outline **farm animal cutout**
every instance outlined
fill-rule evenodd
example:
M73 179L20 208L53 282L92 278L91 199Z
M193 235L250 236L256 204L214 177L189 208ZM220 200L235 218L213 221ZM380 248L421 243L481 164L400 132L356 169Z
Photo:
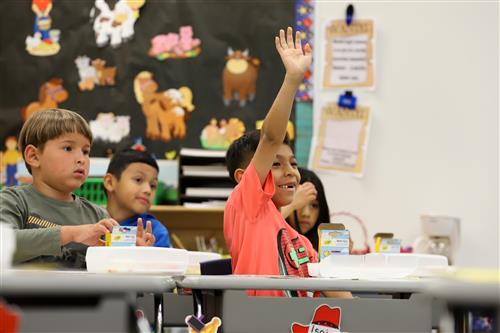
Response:
M229 106L232 100L234 99L239 101L239 106L244 107L248 101L252 101L255 97L256 91L256 84L260 63L259 59L249 57L249 52L247 48L245 51L237 50L233 51L230 47L226 58L226 64L223 71L223 90L224 96L223 100L225 106Z
M139 10L144 4L146 0L119 0L111 11L108 3L104 0L95 0L94 7L91 12L91 17L93 17L95 13L95 9L99 9L99 14L94 18L93 28L95 33L97 46L103 47L109 44L113 47L118 47L124 42L131 39L134 34L134 25L139 16Z
M130 116L116 116L112 113L99 113L96 119L89 122L89 125L92 133L96 140L106 141L115 143L119 142L124 138L129 135L130 131Z
M180 58L192 58L198 56L202 50L200 46L201 42L199 38L193 38L193 30L191 26L181 26L179 30L179 34L173 33L164 34L155 36L151 41L151 47L148 53L150 56L160 60Z
M141 105L142 111L146 119L146 137L153 140L160 139L167 142L174 138L181 139L185 137L186 133L186 127L185 122L189 113L193 111L195 107L192 103L192 91L187 87L181 87L178 89L169 89L162 92L158 92L158 85L153 78L153 74L144 70L138 74L134 80L134 91L137 102Z
M35 56L50 56L58 53L60 49L59 39L60 35L60 30L52 29L52 21L49 14L53 7L52 0L33 0L31 9L36 14L34 26L33 36L27 36L25 42L28 53Z
M63 86L63 80L59 78L53 78L42 85L39 90L39 94L38 101L29 104L21 110L21 115L24 122L32 113L33 113L42 109L46 109L57 108L59 104L67 100L69 95L67 91Z
M80 56L75 59L75 63L78 69L80 80L78 83L79 88L81 91L90 90L94 89L95 85L99 85L103 86L108 85L115 85L116 67L105 67L106 61L98 58L91 61L89 57L85 56Z
M287 133L289 140L293 141L295 138L295 128L293 122L292 122L289 120L287 124ZM257 121L256 122L256 129L260 130L261 129L263 124L263 120L259 120Z
M207 126L205 126L201 133L200 138L201 144L203 148L210 149L227 149L233 141L237 139L243 135L245 131L245 126L243 122L237 118L231 118L227 121L226 119L221 119L217 125L217 119L212 118Z

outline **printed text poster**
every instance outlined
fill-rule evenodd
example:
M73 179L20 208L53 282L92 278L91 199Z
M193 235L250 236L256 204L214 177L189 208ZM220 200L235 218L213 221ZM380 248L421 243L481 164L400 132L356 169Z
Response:
M326 41L325 54L325 67L323 81L324 88L338 88L343 89L360 87L369 88L374 88L374 47L373 20L360 20L352 22L348 27L344 20L334 20L326 25L325 37Z

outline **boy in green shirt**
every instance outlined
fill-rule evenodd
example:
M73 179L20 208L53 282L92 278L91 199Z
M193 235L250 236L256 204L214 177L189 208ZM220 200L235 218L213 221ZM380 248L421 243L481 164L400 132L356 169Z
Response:
M92 142L92 134L86 121L77 113L61 109L50 109L36 112L24 123L19 136L19 145L27 168L33 177L33 184L6 188L0 192L0 223L9 223L16 231L16 251L14 255L14 263L29 262L57 262L69 267L84 267L86 247L104 245L103 235L112 231L117 222L109 218L105 210L83 198L76 196L72 192L81 186L88 176L90 160L89 155ZM154 241L150 229L143 233L142 224L138 230L138 245L151 245Z

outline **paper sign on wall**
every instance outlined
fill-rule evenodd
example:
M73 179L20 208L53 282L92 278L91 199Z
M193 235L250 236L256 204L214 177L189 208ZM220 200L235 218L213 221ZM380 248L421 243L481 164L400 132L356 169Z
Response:
M346 173L350 173L361 176L363 170L369 118L369 108L358 105L356 109L352 110L337 107L337 103L331 103L324 106L321 111L321 117L316 148L313 155L312 164L312 169L319 169L336 171Z
M326 40L325 55L325 67L323 81L323 88L350 88L357 87L374 88L374 37L373 20L357 20L353 22L348 26L344 20L332 20L326 27L325 36Z

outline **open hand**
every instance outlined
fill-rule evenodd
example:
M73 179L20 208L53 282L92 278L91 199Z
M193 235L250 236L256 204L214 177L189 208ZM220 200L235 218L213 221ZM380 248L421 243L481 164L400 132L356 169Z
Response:
M304 75L309 68L312 62L312 48L308 43L302 48L300 35L300 31L296 31L294 41L293 35L293 31L291 27L287 27L286 36L285 38L285 31L281 29L278 36L275 37L276 48L280 56L285 67L287 76L293 78L294 80L301 81Z
M137 223L136 245L137 246L154 246L155 242L155 238L152 232L152 225L151 221L148 220L146 224L146 230L144 233L144 228L142 218L138 218Z
M300 209L301 209L311 202L317 199L317 191L314 185L310 182L303 182L305 183L299 185L293 199L292 205L295 210Z
M77 226L73 226L73 242L80 243L91 246L101 246L105 244L105 242L101 236L112 232L114 226L120 225L114 220L109 218L107 219L103 219L98 222L94 224L86 224Z

